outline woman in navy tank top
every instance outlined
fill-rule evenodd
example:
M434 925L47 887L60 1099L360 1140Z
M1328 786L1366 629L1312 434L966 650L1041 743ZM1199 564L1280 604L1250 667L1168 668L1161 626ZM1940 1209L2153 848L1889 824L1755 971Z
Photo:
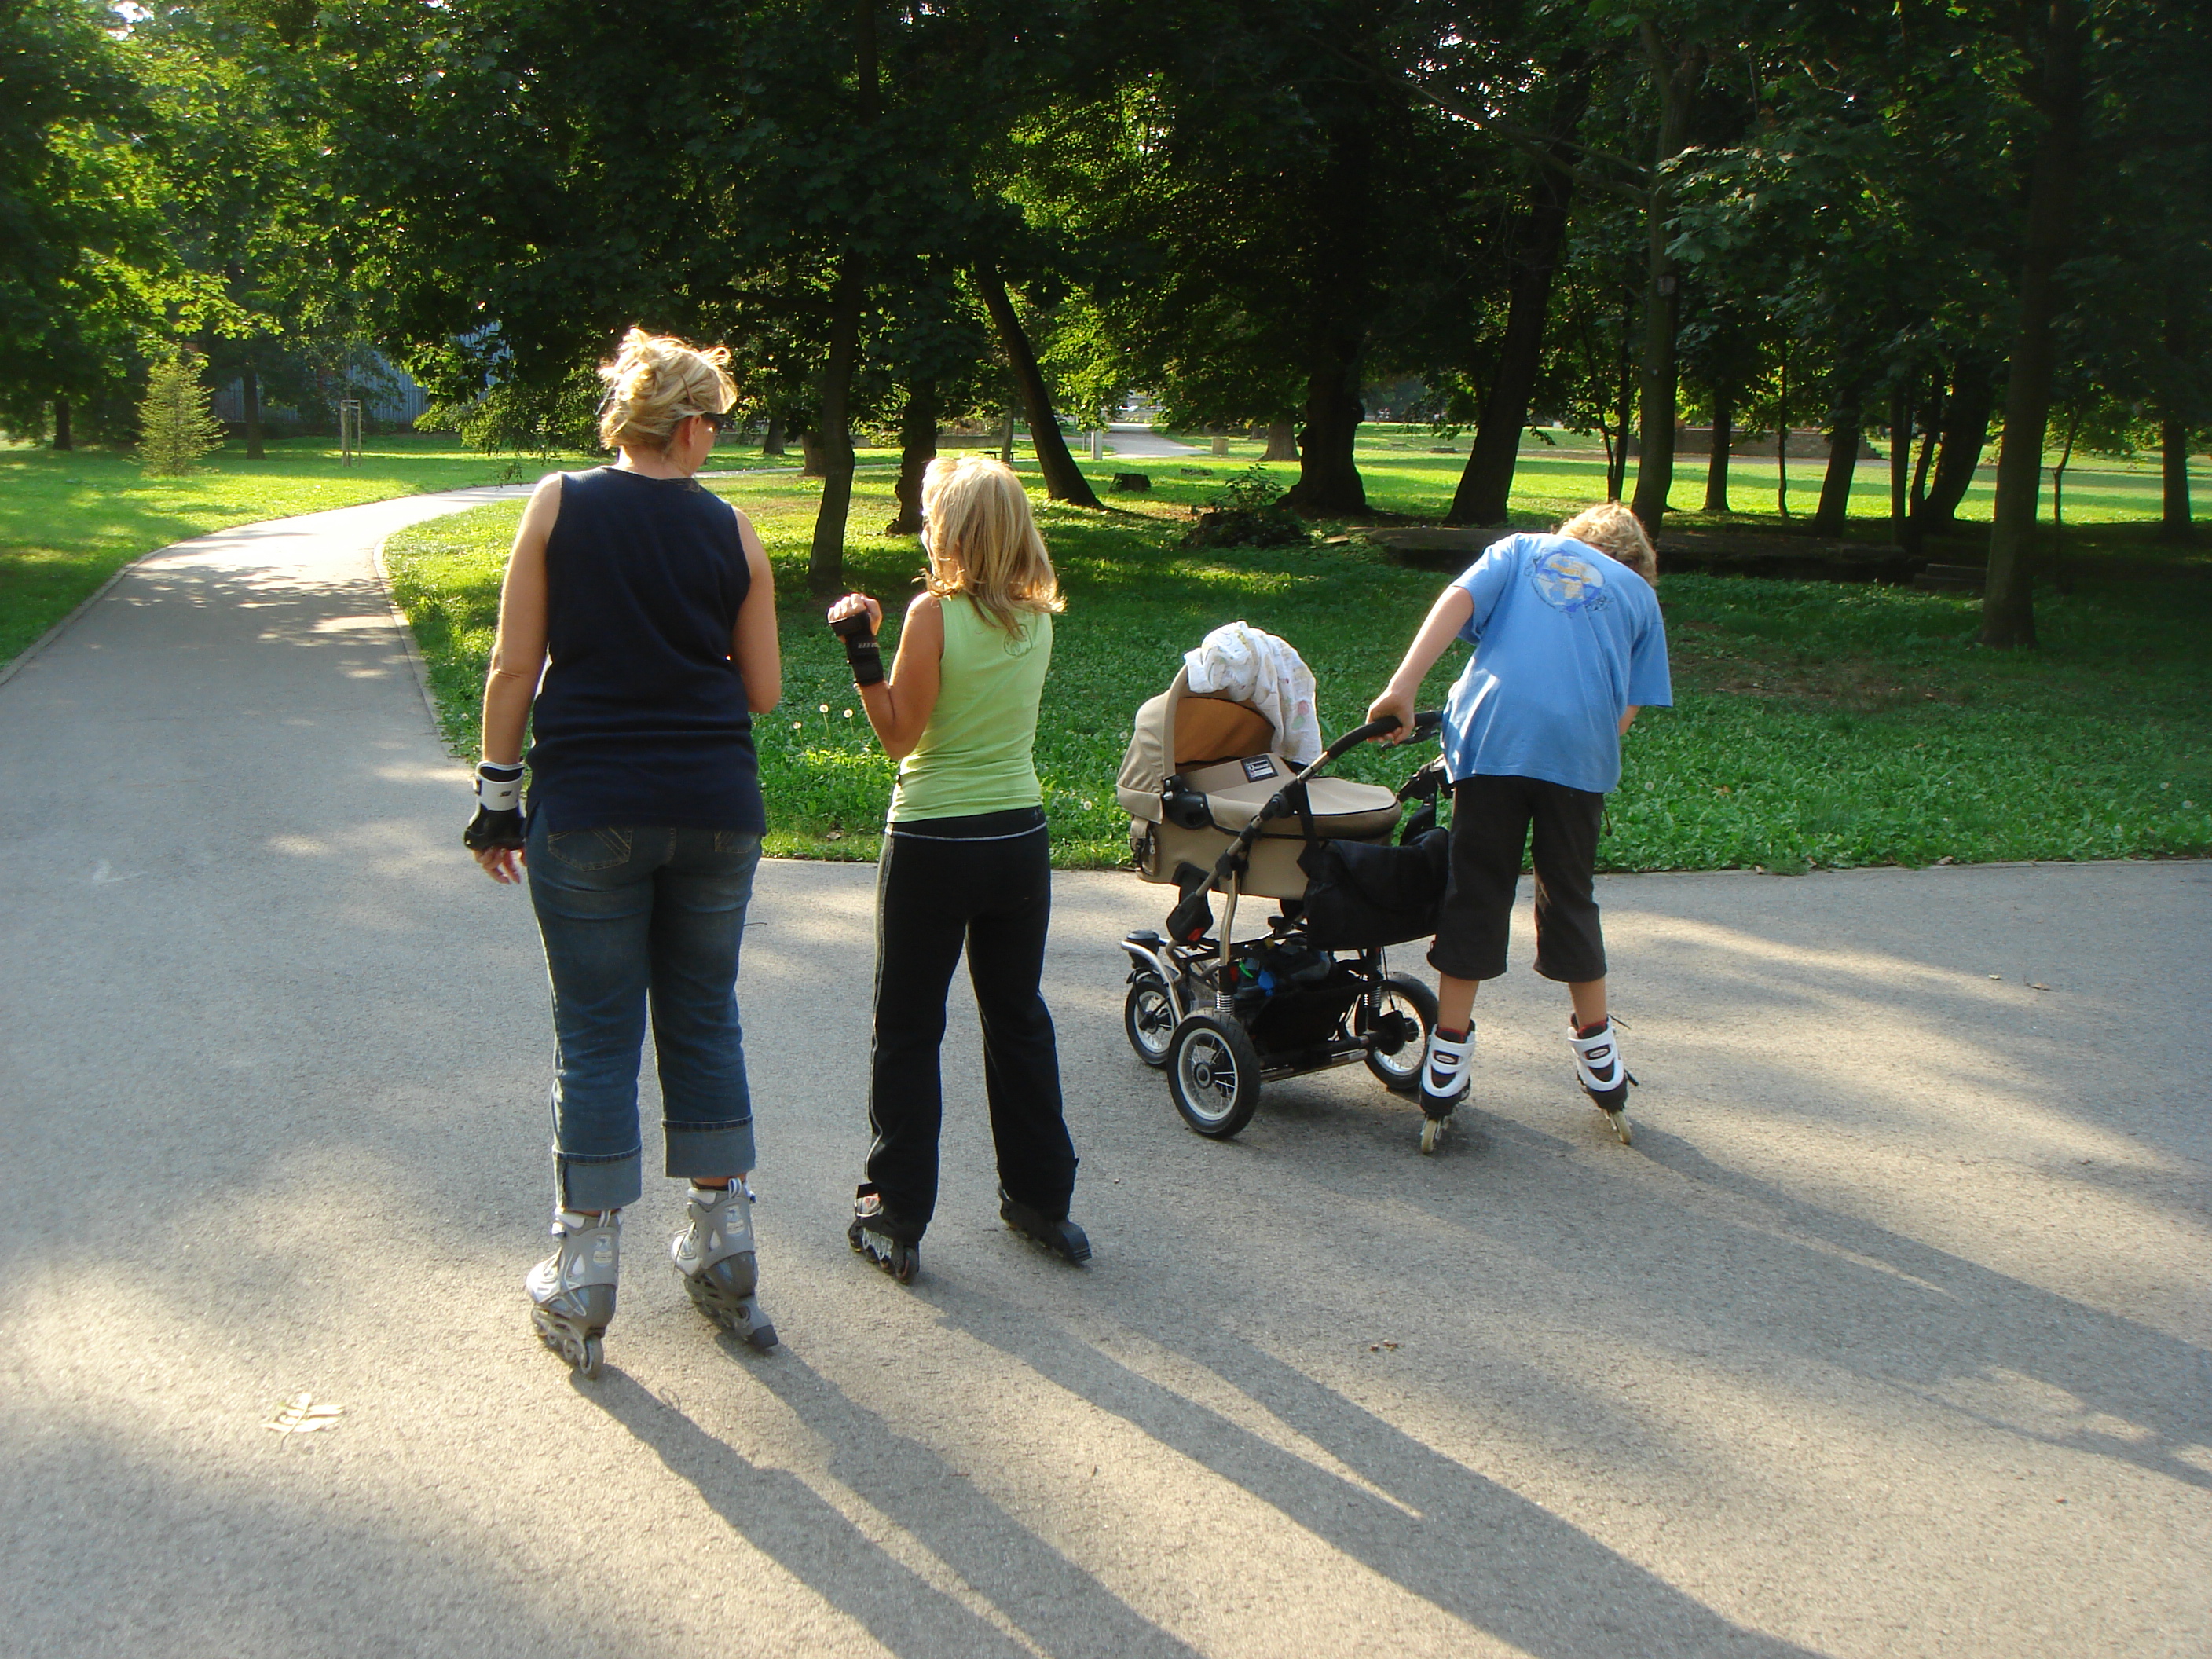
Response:
M776 1339L758 1301L748 1176L754 1166L752 1119L734 985L742 932L764 827L750 719L778 703L781 676L772 581L761 538L745 517L694 480L736 395L721 347L707 352L633 328L609 365L599 432L621 457L613 465L543 479L523 514L502 588L499 633L486 684L478 811L464 839L486 872L501 883L527 882L551 978L556 1049L553 1090L556 1249L526 1275L534 1326L574 1366L595 1377L617 1295L621 1211L642 1191L637 1074L649 1012L664 1105L665 1174L690 1180L687 1225L671 1245L676 1271L702 1310L763 1351ZM525 726L532 733L527 816L520 799Z

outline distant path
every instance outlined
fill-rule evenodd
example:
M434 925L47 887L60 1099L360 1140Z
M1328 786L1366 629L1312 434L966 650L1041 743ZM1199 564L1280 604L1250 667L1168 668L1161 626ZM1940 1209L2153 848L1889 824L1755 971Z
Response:
M1182 444L1153 433L1148 426L1131 423L1117 423L1109 426L1105 447L1109 453L1126 459L1157 459L1201 453L1200 447Z
M679 1200L657 1178L629 1216L622 1301L601 1383L579 1384L526 1334L520 1284L548 1218L546 983L526 898L486 882L458 847L469 789L426 714L370 555L390 530L500 492L399 499L198 538L141 563L0 692L0 1133L9 1181L0 1245L0 1624L22 1654L946 1656L1640 1656L1985 1659L2191 1653L2212 1620L2212 1139L2192 1011L2211 1000L2212 868L2202 863L1607 878L1601 884L1638 1091L1636 1148L1614 1146L1568 1084L1562 995L1522 967L1484 991L1475 1096L1436 1159L1415 1153L1416 1113L1355 1068L1277 1085L1236 1143L1193 1137L1122 1038L1121 930L1160 922L1165 890L1115 873L1060 873L1047 970L1096 1259L1071 1272L998 1224L971 1007L955 981L944 1202L911 1291L857 1262L842 1237L863 1148L873 869L781 862L763 869L741 983L760 1127L763 1290L787 1346L763 1360L714 1339L682 1297L663 1254ZM284 1440L261 1424L298 1392L344 1409L334 1429Z

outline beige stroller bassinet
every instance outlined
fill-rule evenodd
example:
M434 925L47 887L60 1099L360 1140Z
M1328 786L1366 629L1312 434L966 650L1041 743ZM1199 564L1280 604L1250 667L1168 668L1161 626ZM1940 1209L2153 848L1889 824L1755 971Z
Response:
M1172 884L1182 864L1211 870L1222 852L1299 769L1281 754L1282 740L1269 719L1248 704L1189 691L1188 670L1179 672L1169 690L1139 708L1117 783L1117 798L1132 817L1132 855L1138 872L1147 881ZM1387 787L1317 775L1305 784L1310 812L1270 821L1250 847L1248 869L1238 886L1245 896L1297 900L1308 885L1298 856L1313 839L1387 842L1401 820L1401 799Z

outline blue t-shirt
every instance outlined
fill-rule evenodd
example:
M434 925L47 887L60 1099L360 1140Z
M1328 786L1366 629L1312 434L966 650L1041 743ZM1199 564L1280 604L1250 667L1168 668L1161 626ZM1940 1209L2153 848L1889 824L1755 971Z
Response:
M1620 778L1619 723L1627 707L1672 704L1662 618L1652 587L1629 567L1584 544L1559 535L1521 533L1494 544L1455 584L1469 592L1474 609L1461 635L1477 648L1447 700L1443 743L1451 781L1479 775L1528 776L1598 793L1613 790Z

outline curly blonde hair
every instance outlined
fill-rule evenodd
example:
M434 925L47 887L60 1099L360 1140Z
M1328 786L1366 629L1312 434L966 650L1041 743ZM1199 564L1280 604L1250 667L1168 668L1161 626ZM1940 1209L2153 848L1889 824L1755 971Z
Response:
M1013 470L994 459L970 454L933 459L925 474L921 503L927 524L930 564L924 586L939 599L964 593L994 623L1012 635L1020 632L1022 612L1058 612L1065 609L1054 572L1036 524L1028 496Z
M1659 573L1656 550L1643 526L1631 509L1616 501L1592 506L1560 524L1555 532L1599 550L1632 569L1650 583L1656 585Z
M673 337L654 336L635 325L626 332L616 357L597 370L608 389L600 406L599 425L600 439L608 448L666 448L681 421L695 414L726 412L736 400L737 388L726 368L731 356L726 347L697 348Z

